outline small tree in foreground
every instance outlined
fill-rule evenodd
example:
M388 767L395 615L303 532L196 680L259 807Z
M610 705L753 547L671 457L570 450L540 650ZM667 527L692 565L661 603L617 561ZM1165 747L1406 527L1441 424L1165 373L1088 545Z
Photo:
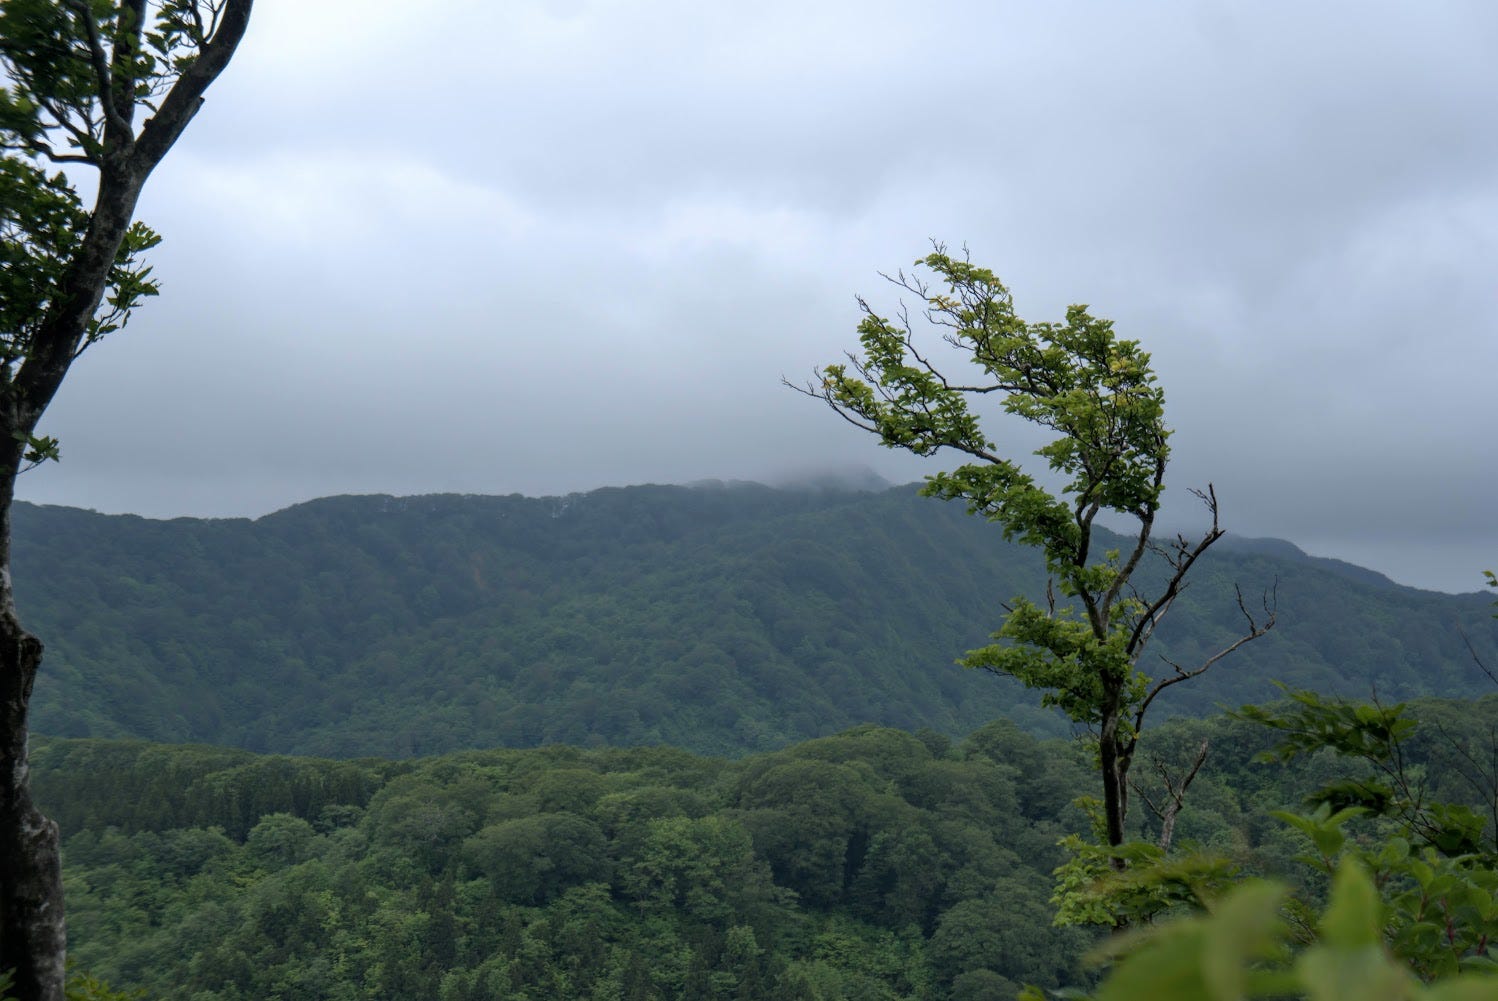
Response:
M917 264L935 277L933 282L902 272L885 277L920 300L919 311L952 350L920 343L905 305L894 322L877 314L860 298L862 353L820 370L817 380L797 390L825 401L840 417L878 437L883 445L928 457L947 450L966 457L966 464L928 478L924 495L966 501L969 510L1001 525L1005 537L1041 549L1050 579L1044 604L1016 596L993 644L968 653L961 663L1015 678L1094 733L1102 779L1101 832L1110 849L1124 844L1131 771L1147 711L1163 691L1200 674L1274 625L1274 610L1266 600L1263 616L1255 617L1238 596L1247 625L1242 636L1197 664L1174 664L1159 678L1143 670L1140 659L1197 561L1222 534L1213 488L1198 493L1211 515L1210 529L1195 543L1180 536L1162 544L1152 538L1169 452L1162 391L1138 342L1116 338L1110 321L1092 317L1084 306L1070 307L1063 323L1028 323L1015 314L1009 292L992 272L951 256L939 245ZM993 399L1007 412L1055 434L1036 454L1067 481L1057 494L1042 486L996 445L978 408ZM1097 551L1094 522L1104 511L1133 521L1135 528L1126 550ZM1155 804L1167 832L1194 772L1168 780L1166 795ZM1137 573L1150 553L1162 559L1167 571L1157 592L1142 593ZM966 375L948 376L944 359L958 354ZM1110 856L1115 869L1127 868L1124 855Z
M21 627L15 612L10 573L10 514L17 476L23 469L58 455L57 440L36 435L37 426L72 364L88 347L125 324L133 308L157 290L139 256L159 239L133 217L144 183L199 109L204 93L229 62L246 29L253 0L0 0L0 264L0 603L0 971L13 971L12 990L21 1001L62 1001L64 990L65 933L57 828L34 807L29 790L27 756L29 701L43 646ZM93 169L97 187L90 210L59 167L64 164Z

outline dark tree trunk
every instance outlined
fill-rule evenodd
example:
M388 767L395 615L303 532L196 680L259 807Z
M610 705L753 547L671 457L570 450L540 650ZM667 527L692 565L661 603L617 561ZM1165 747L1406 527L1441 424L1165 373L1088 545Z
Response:
M0 477L0 889L0 971L14 969L16 996L24 1001L62 1001L66 944L58 828L34 806L29 788L28 723L29 700L43 650L42 642L22 629L15 613L9 566L10 544L10 516L15 476ZM19 444L7 442L10 447L0 448L0 462L9 461L11 470L20 459Z
M1119 846L1125 839L1125 826L1127 811L1127 775L1129 762L1127 756L1120 752L1118 737L1119 719L1116 714L1108 714L1104 719L1100 728L1099 741L1099 761L1104 793L1103 801L1107 843L1111 846ZM1115 858L1113 863L1115 868L1121 871L1126 867L1122 859Z
M15 991L19 998L43 1001L63 1001L65 931L58 827L37 810L30 796L27 753L27 711L31 688L41 660L42 644L21 628L12 611L0 612L0 729L5 741L0 747L0 863L0 882L8 891L0 897L0 969L15 969Z

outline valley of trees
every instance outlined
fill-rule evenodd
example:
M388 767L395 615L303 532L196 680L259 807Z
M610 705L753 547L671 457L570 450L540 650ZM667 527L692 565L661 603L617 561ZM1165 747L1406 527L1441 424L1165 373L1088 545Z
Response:
M161 999L630 999L1008 1001L1022 985L1085 988L1097 975L1079 961L1093 937L1053 926L1051 869L1062 861L1058 838L1086 823L1071 800L1091 787L1091 763L1075 741L1036 738L1001 720L953 743L937 733L865 727L736 760L703 757L668 748L467 751L413 761L288 758L219 748L124 741L48 739L34 750L38 796L63 829L72 955L80 968ZM1326 754L1290 766L1253 761L1277 742L1275 730L1218 716L1170 722L1152 732L1152 750L1167 762L1181 762L1205 736L1218 748L1193 787L1176 839L1239 866L1241 874L1292 878L1312 901L1326 885L1294 861L1307 841L1271 811L1296 805L1313 789L1359 774L1350 763ZM1426 701L1413 708L1422 725L1407 751L1433 799L1472 800L1457 747L1481 748L1498 722L1498 696L1470 702ZM1360 820L1350 833L1366 845L1383 836L1378 821ZM1143 822L1132 834L1151 839L1158 831Z
M162 521L20 506L17 557L53 567L26 596L28 614L56 625L57 684L36 701L61 732L201 739L220 746L51 737L34 749L38 795L63 828L73 960L114 986L164 998L901 999L1011 999L1022 988L1094 991L1099 971L1084 960L1098 933L1054 924L1058 868L1077 862L1062 843L1090 823L1081 802L1095 782L1091 755L1013 685L920 654L967 647L994 584L1038 594L1044 577L1030 556L953 507L919 501L908 487L869 494L733 486L615 489L565 498L330 498L255 521ZM1179 717L1201 716L1210 704L1283 697L1267 678L1359 694L1365 678L1338 665L1378 659L1380 697L1489 692L1492 683L1471 655L1493 656L1490 598L1426 594L1278 542L1249 540L1214 551L1161 646L1176 652L1234 627L1209 615L1240 579L1271 580L1300 607L1235 664L1169 707ZM1308 937L1329 880L1301 863L1306 838L1273 810L1306 813L1305 796L1355 773L1328 751L1293 769L1253 762L1277 743L1273 729L1216 716L1156 726L1145 743L1144 778L1185 770L1203 737L1214 747L1174 831L1182 870L1142 868L1144 885L1102 891L1154 922L1216 897L1247 876L1272 876L1297 887ZM1418 704L1425 739L1409 751L1431 798L1482 806L1481 786L1464 783L1498 723L1498 698ZM1371 850L1397 836L1387 817L1357 820L1353 844ZM294 743L300 726L328 758L291 758L255 753ZM1126 832L1141 845L1159 838L1158 819L1141 813ZM846 725L881 716L905 729Z
M162 998L901 999L1010 999L1022 988L1096 990L1098 970L1084 961L1097 932L1052 926L1062 838L1089 827L1078 801L1095 782L1089 751L999 679L920 658L905 648L876 657L898 609L926 643L971 644L971 625L946 608L1003 571L1018 589L1041 586L1039 568L961 510L915 498L908 487L869 494L738 487L616 489L567 498L331 498L252 521L156 521L22 505L17 556L55 567L26 596L30 616L56 622L60 687L38 697L39 711L116 738L168 720L179 743L50 736L33 749L37 795L62 828L73 961L115 987ZM1311 613L1284 607L1282 625L1148 734L1141 777L1186 767L1203 737L1214 747L1176 823L1177 857L1209 860L1172 883L1139 890L1140 906L1161 920L1252 875L1284 879L1314 908L1330 884L1301 862L1308 839L1274 810L1312 816L1306 796L1359 774L1329 750L1288 766L1254 761L1280 740L1273 728L1204 712L1205 702L1282 699L1265 674L1359 694L1359 677L1330 665L1381 644L1383 700L1443 689L1469 701L1418 701L1408 759L1430 799L1483 806L1481 756L1498 721L1498 697L1462 639L1490 658L1495 637L1490 597L1426 594L1279 543L1246 541L1214 552L1176 629L1201 629L1202 608L1239 579L1275 579ZM440 756L414 757L406 730L384 743L324 728L321 759L266 755L304 712L349 722L379 709L459 720ZM803 694L810 736L760 732L750 748L738 721L778 696L754 689L764 662L783 664L781 684ZM632 695L695 751L625 730L604 733L578 696L626 700ZM684 629L725 662L711 689L685 688L692 675L644 669ZM533 711L575 739L485 729L475 691L501 702L510 683L515 715ZM370 666L405 649L403 635L452 652L418 670L382 674ZM1343 818L1354 845L1372 850L1396 835L1388 817ZM797 614L821 614L847 645L809 644L813 622L793 630ZM1137 811L1127 834L1145 845L1159 837L1158 819ZM923 705L1022 718L975 725L953 712L915 715ZM899 729L843 722L904 706ZM564 664L547 688L518 686ZM1421 648L1447 671L1419 673ZM341 691L360 703L319 702Z

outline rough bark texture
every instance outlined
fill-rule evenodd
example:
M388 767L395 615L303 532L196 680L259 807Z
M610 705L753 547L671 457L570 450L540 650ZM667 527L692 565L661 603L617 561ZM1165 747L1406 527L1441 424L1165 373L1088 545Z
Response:
M41 1001L62 1001L66 944L58 828L37 810L31 799L27 773L27 703L42 653L42 643L22 629L11 610L0 611L0 732L5 740L0 747L0 767L6 776L0 794L0 882L7 892L0 896L0 969L14 969L16 997Z
M1104 809L1107 841L1111 847L1124 843L1127 812L1127 759L1119 753L1118 731L1120 719L1116 709L1104 714L1099 736L1099 761L1104 793ZM1114 868L1121 870L1125 868L1123 859L1114 858Z
M29 790L27 746L29 735L27 716L30 694L42 656L42 643L22 629L15 614L10 572L10 516L14 476L0 478L0 888L0 970L15 969L15 995L23 1001L63 1001L65 929L58 830L33 804ZM0 449L0 461L19 462L19 443Z

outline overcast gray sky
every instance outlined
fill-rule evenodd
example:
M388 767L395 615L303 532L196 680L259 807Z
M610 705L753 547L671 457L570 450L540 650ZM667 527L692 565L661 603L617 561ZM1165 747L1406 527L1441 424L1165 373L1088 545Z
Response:
M23 477L23 498L153 516L257 515L312 497L348 492L553 494L628 483L751 478L865 465L898 482L935 470L878 445L782 385L856 345L856 292L889 309L896 300L875 274L910 264L934 238L961 245L1007 280L1023 317L1055 320L1069 302L1086 302L1153 353L1176 431L1173 485L1216 484L1230 532L1279 536L1423 587L1476 591L1482 568L1498 566L1498 308L1498 5L1482 2L1190 2L706 3L683 0L260 0L242 51L148 188L141 215L167 237L154 258L164 294L77 364L41 429L62 439L63 462ZM1187 526L1198 512L1177 497L1170 509Z

